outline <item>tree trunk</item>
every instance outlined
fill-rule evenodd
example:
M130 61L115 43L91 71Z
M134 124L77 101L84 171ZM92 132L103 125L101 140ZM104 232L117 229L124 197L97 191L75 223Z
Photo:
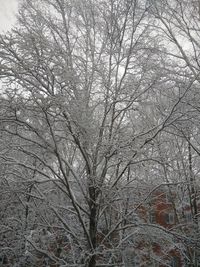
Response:
M96 256L95 251L97 243L97 222L96 218L97 214L96 195L96 189L94 186L90 186L89 188L90 204L90 210L89 227L89 232L91 244L90 245L91 251L90 251L92 255L90 259L89 260L88 267L96 267Z

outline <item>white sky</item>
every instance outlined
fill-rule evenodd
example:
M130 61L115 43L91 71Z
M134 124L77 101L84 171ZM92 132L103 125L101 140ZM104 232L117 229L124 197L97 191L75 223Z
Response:
M10 29L15 22L15 13L17 12L18 0L0 0L0 32L2 32Z

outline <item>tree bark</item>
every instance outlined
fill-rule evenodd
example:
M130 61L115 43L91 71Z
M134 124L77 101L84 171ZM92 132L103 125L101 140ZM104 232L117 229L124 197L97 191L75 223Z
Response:
M89 227L89 232L91 244L90 243L91 250L91 254L92 254L88 264L88 267L96 267L96 256L95 251L97 244L97 218L96 220L97 213L96 196L96 190L95 186L90 186L89 188L90 206L90 210Z

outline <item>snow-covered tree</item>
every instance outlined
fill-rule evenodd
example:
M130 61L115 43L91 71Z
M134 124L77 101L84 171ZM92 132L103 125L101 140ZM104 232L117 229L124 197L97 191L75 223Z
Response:
M151 232L138 217L137 210L146 199L147 190L141 189L152 183L149 192L154 190L153 187L164 182L172 184L181 182L177 175L173 153L179 154L177 136L181 135L191 145L182 122L191 116L191 102L195 96L198 81L197 58L195 64L184 52L172 31L179 21L171 9L166 9L168 2L124 0L86 0L82 1L46 0L23 0L18 13L18 24L10 33L0 36L0 60L1 98L2 108L0 112L2 152L0 154L4 178L12 189L21 206L22 217L19 219L24 230L24 251L34 249L36 260L43 261L48 259L53 262L67 265L95 267L100 263L106 266L116 266L123 263L125 247L144 235L150 236ZM168 37L179 50L174 54L167 42ZM166 236L163 229L159 229L163 234L163 239L168 239L169 243L174 241ZM177 146L167 146L168 139L173 141ZM182 9L173 8L180 14ZM36 238L31 238L34 232Z

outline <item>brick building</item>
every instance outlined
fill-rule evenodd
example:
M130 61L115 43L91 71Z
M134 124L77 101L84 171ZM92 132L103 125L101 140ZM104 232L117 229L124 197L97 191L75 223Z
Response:
M147 266L158 267L163 267L167 266L176 267L182 267L186 266L190 267L194 267L200 266L199 256L200 244L198 241L198 218L195 218L193 207L194 202L191 201L189 194L184 192L176 187L165 186L161 186L152 192L147 199L140 207L138 211L138 215L144 225L143 230L148 234L141 235L135 243L133 247L127 247L125 254L125 263L126 267L143 267ZM200 211L200 205L197 199L197 207Z

